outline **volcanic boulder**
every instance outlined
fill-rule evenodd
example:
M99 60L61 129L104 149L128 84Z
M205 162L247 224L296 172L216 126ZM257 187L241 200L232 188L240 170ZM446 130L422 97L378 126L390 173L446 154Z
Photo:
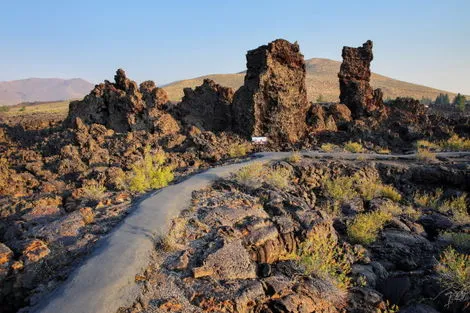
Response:
M304 58L300 51L297 43L293 44L285 40L279 39L253 50L247 52L247 71L244 84L235 94L232 109L234 131L247 137L254 136L265 136L275 143L295 143L302 137L306 129L306 113L308 109L307 95L305 81L306 72Z
M72 126L77 117L87 124L95 123L104 125L108 128L120 132L125 132L137 130L155 131L159 131L157 124L159 118L166 114L161 110L168 101L168 99L165 91L155 86L155 82L147 81L141 84L139 89L137 83L127 78L124 70L118 69L115 76L115 84L107 81L98 85L81 101L74 101L70 103L69 112L66 122L66 126Z
M184 121L188 124L196 126L202 130L213 131L221 131L228 130L231 125L231 105L234 93L233 89L222 86L209 79L204 79L203 84L194 89L188 88L184 88L184 96L181 103L178 106L183 121Z
M370 70L370 64L373 59L372 47L373 43L369 39L362 47L355 48L349 47L343 47L342 54L343 59L338 76L340 84L340 102L347 105L351 111L353 119L357 119L370 116L379 117L383 115L385 111L382 99L383 95L380 89L373 90L370 84L371 71Z

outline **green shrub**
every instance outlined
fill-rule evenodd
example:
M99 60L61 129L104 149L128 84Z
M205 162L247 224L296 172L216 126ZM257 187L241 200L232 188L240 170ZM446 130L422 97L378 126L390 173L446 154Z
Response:
M295 258L304 269L305 273L309 275L313 273L318 276L325 279L329 279L334 282L337 287L344 289L349 288L351 280L349 276L351 269L351 259L345 249L338 244L336 237L329 226L322 224L316 226L315 230L311 236L304 242L300 245L298 254Z
M136 192L144 192L153 189L161 188L166 186L174 179L174 175L170 166L164 166L166 159L164 152L158 152L154 154L151 154L149 145L147 146L144 151L143 159L136 163L131 168L131 172L128 178L129 184L129 190Z
M330 143L324 143L326 144L322 144L320 148L324 151L327 152L331 152L337 148L338 148L338 146L334 144Z
M418 192L414 194L414 198L413 199L415 204L421 207L427 207L436 209L439 207L440 199L441 198L443 194L443 190L439 188L437 189L436 189L434 193L422 193Z
M0 106L0 112L8 112L10 109L8 106Z
M235 175L235 179L238 183L251 187L256 187L260 186L261 182L262 182L261 177L263 173L263 164L260 162L254 162L240 169Z
M418 148L417 150L416 157L418 160L428 162L435 161L437 160L436 155L436 154L429 149L427 148Z
M264 180L264 181L270 185L271 185L280 189L284 189L284 188L288 187L289 183L290 172L288 169L279 167L281 168L270 169L264 173L266 174L264 176L263 174Z
M455 151L466 151L470 150L470 139L462 138L455 134L448 139L449 140L439 142L439 146L444 150Z
M296 151L295 153L294 151L291 155L287 160L290 162L295 164L300 162L302 158L302 157L301 153L300 153Z
M470 252L470 233L461 233L447 232L441 235L442 239L449 241L452 246L459 250Z
M370 178L361 178L356 174L356 179L359 191L362 197L366 200L370 200L377 197L385 197L390 199L396 202L400 201L402 197L400 193L392 186L382 184L378 179Z
M446 212L450 211L452 213L454 221L458 223L470 223L470 216L467 211L467 194L463 193L462 195L448 200L444 201L441 206L438 207L441 212Z
M97 201L101 200L104 196L106 191L106 187L103 186L103 185L96 182L92 182L83 186L82 189L84 197L88 199Z
M334 179L326 179L323 184L325 191L326 195L334 199L333 200L341 202L349 200L357 196L358 195L354 188L355 178L347 176L341 176L343 177L338 177Z
M442 286L444 287L445 293L449 299L449 304L457 302L461 302L464 303L470 301L470 255L457 253L452 247L448 247L442 254L436 269L439 275L439 279Z
M363 145L357 142L353 142L349 141L349 142L345 144L344 149L349 152L354 153L359 153L364 151Z
M389 221L392 217L391 213L383 211L373 211L375 212L366 213L357 215L352 222L348 224L347 229L348 237L354 242L366 245L373 243L376 239L379 232L383 227L385 223Z
M228 150L228 155L232 158L241 157L246 155L250 152L252 148L250 144L246 143L235 143L230 146Z

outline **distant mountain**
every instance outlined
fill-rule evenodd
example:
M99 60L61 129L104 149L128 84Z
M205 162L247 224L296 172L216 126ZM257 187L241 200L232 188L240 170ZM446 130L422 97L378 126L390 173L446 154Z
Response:
M314 101L321 95L324 101L339 101L339 83L337 75L338 74L341 62L328 59L318 58L306 59L306 66L307 74L306 81L308 97L310 101ZM393 79L388 77L373 73L371 81L374 88L381 88L384 93L384 98L395 98L399 96L406 96L421 99L422 97L434 99L440 93L447 93L452 98L455 94L451 92L444 91L424 86ZM203 79L209 78L224 86L231 87L236 90L243 84L245 74L243 72L231 74L213 74L185 80L178 81L168 84L163 87L168 93L170 100L177 101L181 100L183 93L183 88L188 87L194 88L202 83Z
M73 79L41 78L31 78L27 79L0 82L0 105L12 105L24 102L52 101L72 99L77 98L81 98L87 94L93 89L94 85L82 79L77 78Z

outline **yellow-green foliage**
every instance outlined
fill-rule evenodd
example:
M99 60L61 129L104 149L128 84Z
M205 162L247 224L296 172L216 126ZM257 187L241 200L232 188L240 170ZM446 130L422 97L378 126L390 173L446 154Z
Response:
M423 214L419 211L415 209L411 206L407 206L403 211L403 215L404 214L410 218L414 220L418 220L422 215Z
M449 140L439 142L439 146L444 150L457 151L466 151L470 150L470 139L462 138L455 134L448 139Z
M392 214L388 212L384 211L373 211L375 212L366 213L357 215L352 222L347 225L347 231L349 238L353 241L361 244L368 245L375 241L380 230L383 228L384 224L392 218Z
M137 192L143 192L151 189L155 189L167 186L174 178L171 167L164 165L166 158L165 154L162 152L158 152L154 154L151 154L149 145L147 146L144 151L143 159L133 165L129 178L129 190Z
M338 146L331 143L324 143L326 144L322 144L320 148L324 151L327 152L331 152L337 148L338 148Z
M254 162L240 169L235 175L235 180L239 183L248 186L252 187L256 187L260 185L261 183L261 176L263 172L263 164L260 162Z
M85 224L90 224L94 222L95 215L92 209L88 207L84 207L79 210L81 216Z
M454 221L458 223L466 223L470 222L470 216L467 211L467 194L463 193L462 195L445 201L442 204L439 208L440 211L445 212L451 211Z
M393 304L392 304L387 300L381 304L381 307L377 308L376 313L395 313L399 312L399 308L397 305Z
M363 148L362 144L361 144L357 142L352 142L350 141L346 143L344 147L345 150L354 153L358 153L363 152L364 148Z
M442 254L440 258L439 263L437 266L437 271L439 275L440 282L444 289L449 299L449 303L460 302L464 303L470 301L470 255L458 253L452 247L448 247Z
M423 207L427 207L437 209L439 206L440 199L443 194L443 190L439 188L437 189L436 189L434 193L418 193L420 192L415 193L414 198L414 203L419 206Z
M92 182L83 186L82 189L84 197L91 200L97 200L95 201L101 200L104 196L106 191L106 187L96 182Z
M266 171L264 177L264 181L270 185L271 185L280 189L283 189L287 187L289 183L290 172L288 169L284 168L273 168L275 169L270 169Z
M235 143L230 146L228 150L228 153L231 158L240 157L244 156L251 151L252 148L250 144L246 143Z
M401 195L393 186L387 185L382 184L378 179L374 178L362 178L355 174L355 178L357 182L359 192L364 199L369 200L378 197L385 197L397 202L401 200Z
M419 152L419 149L430 150L439 150L440 148L438 144L433 143L426 140L418 140L416 143L416 147Z
M380 147L376 152L379 154L390 154L391 152L391 150L387 148Z
M436 154L429 149L427 148L419 148L417 149L416 158L419 160L427 162L434 161L436 160Z
M338 177L334 179L329 178L325 180L323 186L325 190L327 196L331 197L336 201L344 201L352 199L358 195L354 187L355 181L355 177L343 176L342 177Z
M300 162L302 158L302 155L298 152L293 152L291 156L288 159L288 161L295 164L296 163Z
M239 183L251 187L258 187L264 182L272 186L282 189L288 187L290 175L290 171L288 169L280 167L274 168L268 168L264 166L261 162L254 162L239 170L235 175L235 180Z
M314 233L304 242L300 246L297 258L297 261L302 265L307 275L313 273L325 279L330 279L340 288L346 288L350 286L351 259L348 254L342 246L338 245L336 238L332 232L331 228L326 225L317 225Z
M470 233L455 233L447 232L441 235L441 237L445 240L449 241L452 246L460 250L470 252Z

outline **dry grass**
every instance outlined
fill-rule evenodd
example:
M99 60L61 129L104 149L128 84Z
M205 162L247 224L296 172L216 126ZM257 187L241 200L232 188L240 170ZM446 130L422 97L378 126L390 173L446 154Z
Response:
M391 213L384 211L373 211L375 212L366 213L357 215L352 222L347 225L347 229L348 237L354 242L359 243L365 245L369 245L375 241L379 232L383 227L385 223L389 221L392 217Z
M86 225L94 223L95 215L93 211L90 207L85 207L80 209L80 213L84 222Z
M324 151L327 152L331 152L337 149L338 147L338 146L331 143L324 143L326 144L322 144L320 148Z
M64 117L68 114L68 110L70 101L62 101L58 102L43 103L34 105L22 106L10 106L7 111L3 111L2 114L9 116L18 116L36 114L54 114L63 115Z
M235 143L231 145L228 150L228 154L231 158L242 157L246 155L250 152L251 152L252 148L251 144L247 143Z
M436 155L436 154L429 149L427 148L418 148L416 155L416 158L421 161L428 162L432 162L437 160Z
M334 179L326 179L323 184L323 187L327 196L331 197L336 202L341 202L346 201L352 199L358 195L354 187L355 183L355 177L344 176L338 177Z
M450 212L452 216L455 223L462 224L470 223L470 216L467 210L467 194L463 193L462 195L444 201L439 207L440 211L445 213Z
M296 164L300 162L302 158L302 154L300 152L296 151L297 152L293 152L291 156L287 158L288 161L292 163Z
M464 303L470 301L470 255L457 253L452 247L448 247L442 254L436 269L439 275L441 285L444 287L445 293L448 298L449 304L454 303Z
M350 141L346 143L344 147L345 150L352 153L360 153L364 151L363 145L357 142L352 142Z
M281 167L270 168L266 167L260 162L254 162L239 170L235 175L235 180L239 183L246 186L254 188L261 186L262 182L272 186L280 189L284 189L288 187L291 173L288 169Z
M426 207L437 209L439 205L440 199L441 198L443 194L443 190L439 188L434 191L434 193L421 193L419 192L415 193L413 199L415 204L421 207L428 208Z
M454 134L447 140L439 142L439 146L444 150L451 151L466 151L470 150L470 139L462 138L455 134Z

